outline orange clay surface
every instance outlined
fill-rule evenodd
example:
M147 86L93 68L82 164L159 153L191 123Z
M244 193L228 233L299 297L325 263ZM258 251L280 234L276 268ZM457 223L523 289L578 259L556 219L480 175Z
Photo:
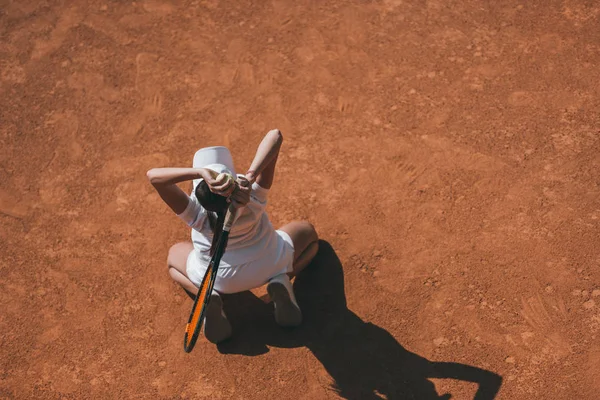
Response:
M471 399L481 383L481 398L492 398L502 377L497 399L598 399L600 381L600 2L583 0L503 1L382 0L366 1L0 0L0 398L5 399L376 399ZM155 166L189 166L196 148L220 144L229 145L241 173L248 167L262 135L274 127L286 135L268 210L275 227L299 218L311 220L324 241L314 262L295 283L305 323L295 331L277 328L264 288L223 298L235 337L217 348L201 336L192 354L183 351L184 328L193 302L167 277L166 258L170 245L189 238L189 229L172 214L148 183L144 172Z

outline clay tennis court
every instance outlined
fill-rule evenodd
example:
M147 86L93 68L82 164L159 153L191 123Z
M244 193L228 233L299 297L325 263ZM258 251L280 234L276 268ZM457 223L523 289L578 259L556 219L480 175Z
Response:
M600 5L594 1L338 1L68 1L0 0L0 399L340 399L472 399L478 390L479 399L598 399L600 386ZM275 227L299 218L313 222L322 240L317 258L294 283L305 321L300 328L285 331L277 326L264 288L223 298L235 337L216 347L201 336L192 354L183 352L183 336L192 301L167 275L166 256L171 244L189 239L189 229L168 210L144 175L151 167L190 166L195 150L208 145L229 145L239 170L247 168L264 133L278 127L285 136L268 210Z

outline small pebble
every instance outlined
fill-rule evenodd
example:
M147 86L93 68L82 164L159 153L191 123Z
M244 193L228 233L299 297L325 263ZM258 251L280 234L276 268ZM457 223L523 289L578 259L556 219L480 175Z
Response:
M583 308L587 309L591 309L595 307L595 303L594 300L589 300L584 303L583 304Z
M505 359L505 361L506 363L513 364L515 363L515 358L511 356L510 356Z

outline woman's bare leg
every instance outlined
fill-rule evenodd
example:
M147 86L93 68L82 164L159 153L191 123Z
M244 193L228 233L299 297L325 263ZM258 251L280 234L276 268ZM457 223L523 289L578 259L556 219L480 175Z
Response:
M190 242L181 242L172 246L169 250L167 262L168 266L169 274L174 281L178 283L194 298L199 289L191 282L187 276L186 268L188 255L193 249L193 244Z
M182 242L174 245L169 249L168 261L169 273L173 280L181 285L191 298L195 299L198 289L189 279L186 271L187 259L190 253L193 249L193 244L189 242ZM222 299L213 293L206 314L204 333L208 340L214 343L218 343L230 337L232 333L232 328L223 311L222 306Z
M287 274L291 277L297 276L312 260L315 256L318 250L318 236L312 224L306 221L294 221L283 226L280 229L288 234L291 238L294 244L294 257L293 272Z

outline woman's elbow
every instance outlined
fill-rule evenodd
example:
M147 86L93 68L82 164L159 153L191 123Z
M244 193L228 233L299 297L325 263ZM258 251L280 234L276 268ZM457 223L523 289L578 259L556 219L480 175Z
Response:
M154 168L147 171L146 175L150 183L154 185L154 184L158 183L158 179L157 172L155 168Z
M269 132L269 133L275 142L280 146L283 141L283 135L279 129L274 129Z

